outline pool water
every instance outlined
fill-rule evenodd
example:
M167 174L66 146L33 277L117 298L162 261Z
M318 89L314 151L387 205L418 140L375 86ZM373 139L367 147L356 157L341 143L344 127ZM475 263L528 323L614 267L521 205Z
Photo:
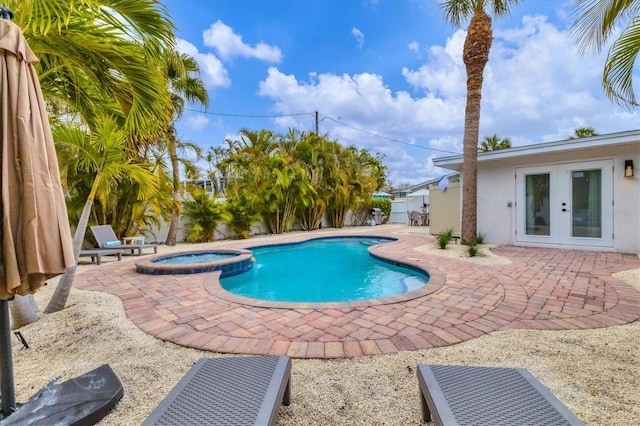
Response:
M197 263L204 263L217 261L227 259L239 255L236 253L228 253L206 252L199 252L201 253L185 254L165 257L152 261L156 264L170 264L179 265Z
M251 269L241 274L221 279L220 284L226 290L235 294L262 300L292 302L341 302L380 298L405 293L421 287L430 279L427 274L423 272L377 259L368 253L368 246L391 241L391 239L363 238L341 238L323 238L300 243L255 248L251 249L256 260Z

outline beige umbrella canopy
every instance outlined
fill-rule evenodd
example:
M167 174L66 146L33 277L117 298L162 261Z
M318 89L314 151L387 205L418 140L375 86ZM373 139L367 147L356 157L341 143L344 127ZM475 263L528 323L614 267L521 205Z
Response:
M10 299L14 294L23 295L35 292L47 279L64 273L65 269L75 264L70 231L54 146L38 78L33 65L38 60L29 47L18 26L6 19L0 19L0 51L4 55L0 59L0 129L2 137L1 168L2 208L2 249L0 255L0 265L5 266L0 272L0 299Z
M1 141L0 158L1 212L0 233L0 390L2 396L2 415L8 416L16 409L13 378L8 301L15 295L27 295L36 291L47 279L64 273L65 269L75 264L70 231L54 146L38 78L32 65L38 61L18 27L7 19L0 19L0 129ZM11 11L0 7L2 18L12 17Z

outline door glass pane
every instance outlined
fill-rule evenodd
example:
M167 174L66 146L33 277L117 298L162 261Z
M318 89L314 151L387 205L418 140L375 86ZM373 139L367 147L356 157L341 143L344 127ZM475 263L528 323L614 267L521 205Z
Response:
M550 176L547 172L546 174L526 175L526 207L526 227L525 231L527 235L535 235L550 236L550 190L549 186Z
M602 238L602 192L601 194L602 181L601 170L572 171L572 237Z

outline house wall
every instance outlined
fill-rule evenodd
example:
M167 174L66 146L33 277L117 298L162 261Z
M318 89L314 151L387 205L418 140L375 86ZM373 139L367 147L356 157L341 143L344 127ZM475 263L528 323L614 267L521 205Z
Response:
M461 199L460 182L454 182L449 185L445 191L441 191L436 184L430 187L429 225L431 235L437 235L442 234L453 228L453 236L460 237L460 217Z
M514 244L515 230L515 197L516 193L515 184L515 166L503 166L485 169L484 167L478 169L477 214L477 232L485 237L485 241L493 244L510 245Z
M604 214L613 215L613 249L624 253L640 253L640 140L636 143L558 153L534 155L495 161L478 162L478 232L484 234L487 242L495 244L516 244L516 238L516 182L515 175L517 167L531 167L541 165L611 159L614 165L613 178L613 206L605 206ZM632 179L623 177L624 160L634 160L635 175Z

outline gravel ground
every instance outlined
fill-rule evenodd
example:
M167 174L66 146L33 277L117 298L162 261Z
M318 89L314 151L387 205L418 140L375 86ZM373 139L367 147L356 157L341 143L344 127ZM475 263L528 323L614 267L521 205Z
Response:
M421 363L521 367L526 368L546 386L582 420L589 425L640 425L640 321L622 326L580 331L500 331L449 347L380 356L330 360L293 359L292 372L292 403L280 410L278 425L422 425L415 366ZM222 357L227 355L194 350L161 341L144 334L125 316L120 299L108 294L72 289L66 310L54 314L42 315L39 321L19 329L31 347L25 350L15 341L13 349L17 401L24 401L57 376L62 381L84 373L105 363L109 363L124 384L125 396L99 425L139 425L196 361L202 357ZM36 294L36 302L43 309L55 288L55 279ZM630 270L616 275L640 289L640 270ZM487 255L467 260L477 262L500 262L505 260ZM440 254L465 256L463 248L451 247ZM161 252L177 249L161 246ZM95 266L82 265L81 270ZM430 246L423 249L437 251Z

